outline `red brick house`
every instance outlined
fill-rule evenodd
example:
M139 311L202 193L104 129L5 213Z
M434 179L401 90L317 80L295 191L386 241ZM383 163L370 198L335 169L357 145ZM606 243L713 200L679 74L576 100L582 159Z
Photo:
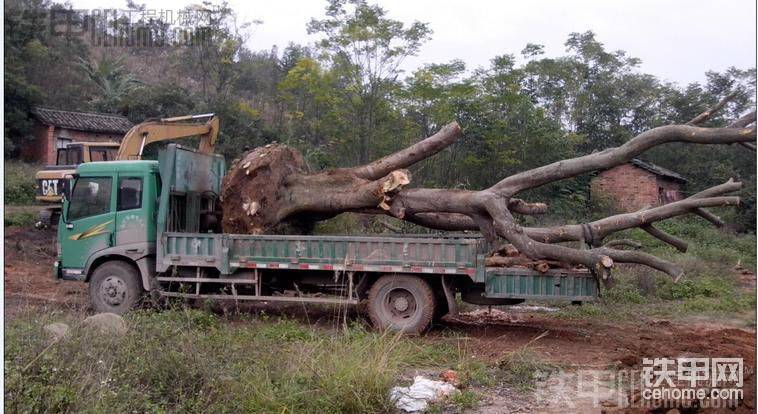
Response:
M27 161L48 164L55 164L57 149L62 148L73 142L120 142L124 135L133 125L128 119L122 116L107 114L87 112L67 111L41 107L36 107L32 114L34 118L33 139L21 149L21 157Z
M651 163L634 158L631 162L603 171L591 180L591 195L594 201L604 199L610 201L619 211L636 211L644 207L657 206L682 199L681 187L687 180L677 173Z

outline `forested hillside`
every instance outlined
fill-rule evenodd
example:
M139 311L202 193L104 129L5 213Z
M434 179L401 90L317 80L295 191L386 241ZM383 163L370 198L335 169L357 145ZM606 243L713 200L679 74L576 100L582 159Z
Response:
M176 28L176 23L145 17L131 21L91 20L87 25L73 18L87 30L51 31L50 11L66 9L46 0L12 0L5 3L5 158L14 158L30 136L30 110L35 104L73 110L92 110L126 115L135 123L151 117L216 112L223 122L218 149L230 162L246 149L277 141L299 148L313 169L361 164L425 138L455 119L464 128L463 138L434 158L413 168L415 186L479 189L493 184L498 178L558 160L619 145L644 130L671 123L685 123L732 92L736 97L704 126L722 126L755 106L755 68L732 68L722 73L707 71L705 83L674 84L639 71L640 60L621 51L611 51L590 31L568 35L564 56L546 57L539 39L524 39L524 50L504 50L486 67L474 68L450 55L450 61L430 63L410 73L399 70L405 57L424 55L424 45L433 35L433 26L419 22L399 22L388 18L386 10L359 0L327 2L324 15L314 17L308 25L314 44L290 44L282 49L251 50L251 26L261 22L241 22L226 3L192 7L198 17L181 23L201 36L193 42L171 42L166 35ZM730 220L746 231L755 229L755 153L740 147L670 145L650 151L643 158L687 176L686 195L733 178L744 182L743 205ZM551 201L551 213L576 218L589 214L588 176L544 186L533 198ZM93 27L102 27L106 44L124 33L140 32L148 41L105 47Z

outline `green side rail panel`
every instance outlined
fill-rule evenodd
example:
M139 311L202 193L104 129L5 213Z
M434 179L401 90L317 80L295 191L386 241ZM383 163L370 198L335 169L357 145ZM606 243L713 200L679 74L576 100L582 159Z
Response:
M594 301L598 295L597 280L588 270L552 269L544 273L525 268L495 268L491 267L486 269L485 294L487 298L508 298L534 300L566 299L576 301Z
M266 235L257 236L239 235L228 235L227 243L230 251L230 265L232 269L247 268L265 268L315 270L328 270L391 273L461 274L473 277L480 268L480 252L483 240L475 236L466 236L454 235L448 237L437 235L431 236L415 235L386 237L378 236L292 236Z

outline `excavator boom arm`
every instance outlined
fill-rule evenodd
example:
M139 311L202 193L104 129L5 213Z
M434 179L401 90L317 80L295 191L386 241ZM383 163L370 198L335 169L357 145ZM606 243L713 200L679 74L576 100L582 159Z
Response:
M212 115L178 117L144 122L135 126L127 132L120 145L116 160L129 160L140 159L144 149L148 144L160 141L196 136L200 137L199 151L205 153L212 153L218 136L219 126L219 119ZM207 116L212 117L206 122L181 122Z

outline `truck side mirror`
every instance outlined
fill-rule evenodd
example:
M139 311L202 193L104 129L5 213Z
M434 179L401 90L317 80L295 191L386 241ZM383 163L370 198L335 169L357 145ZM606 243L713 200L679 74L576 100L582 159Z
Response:
M68 224L68 214L69 200L64 196L62 200L61 217L62 222L66 224Z

